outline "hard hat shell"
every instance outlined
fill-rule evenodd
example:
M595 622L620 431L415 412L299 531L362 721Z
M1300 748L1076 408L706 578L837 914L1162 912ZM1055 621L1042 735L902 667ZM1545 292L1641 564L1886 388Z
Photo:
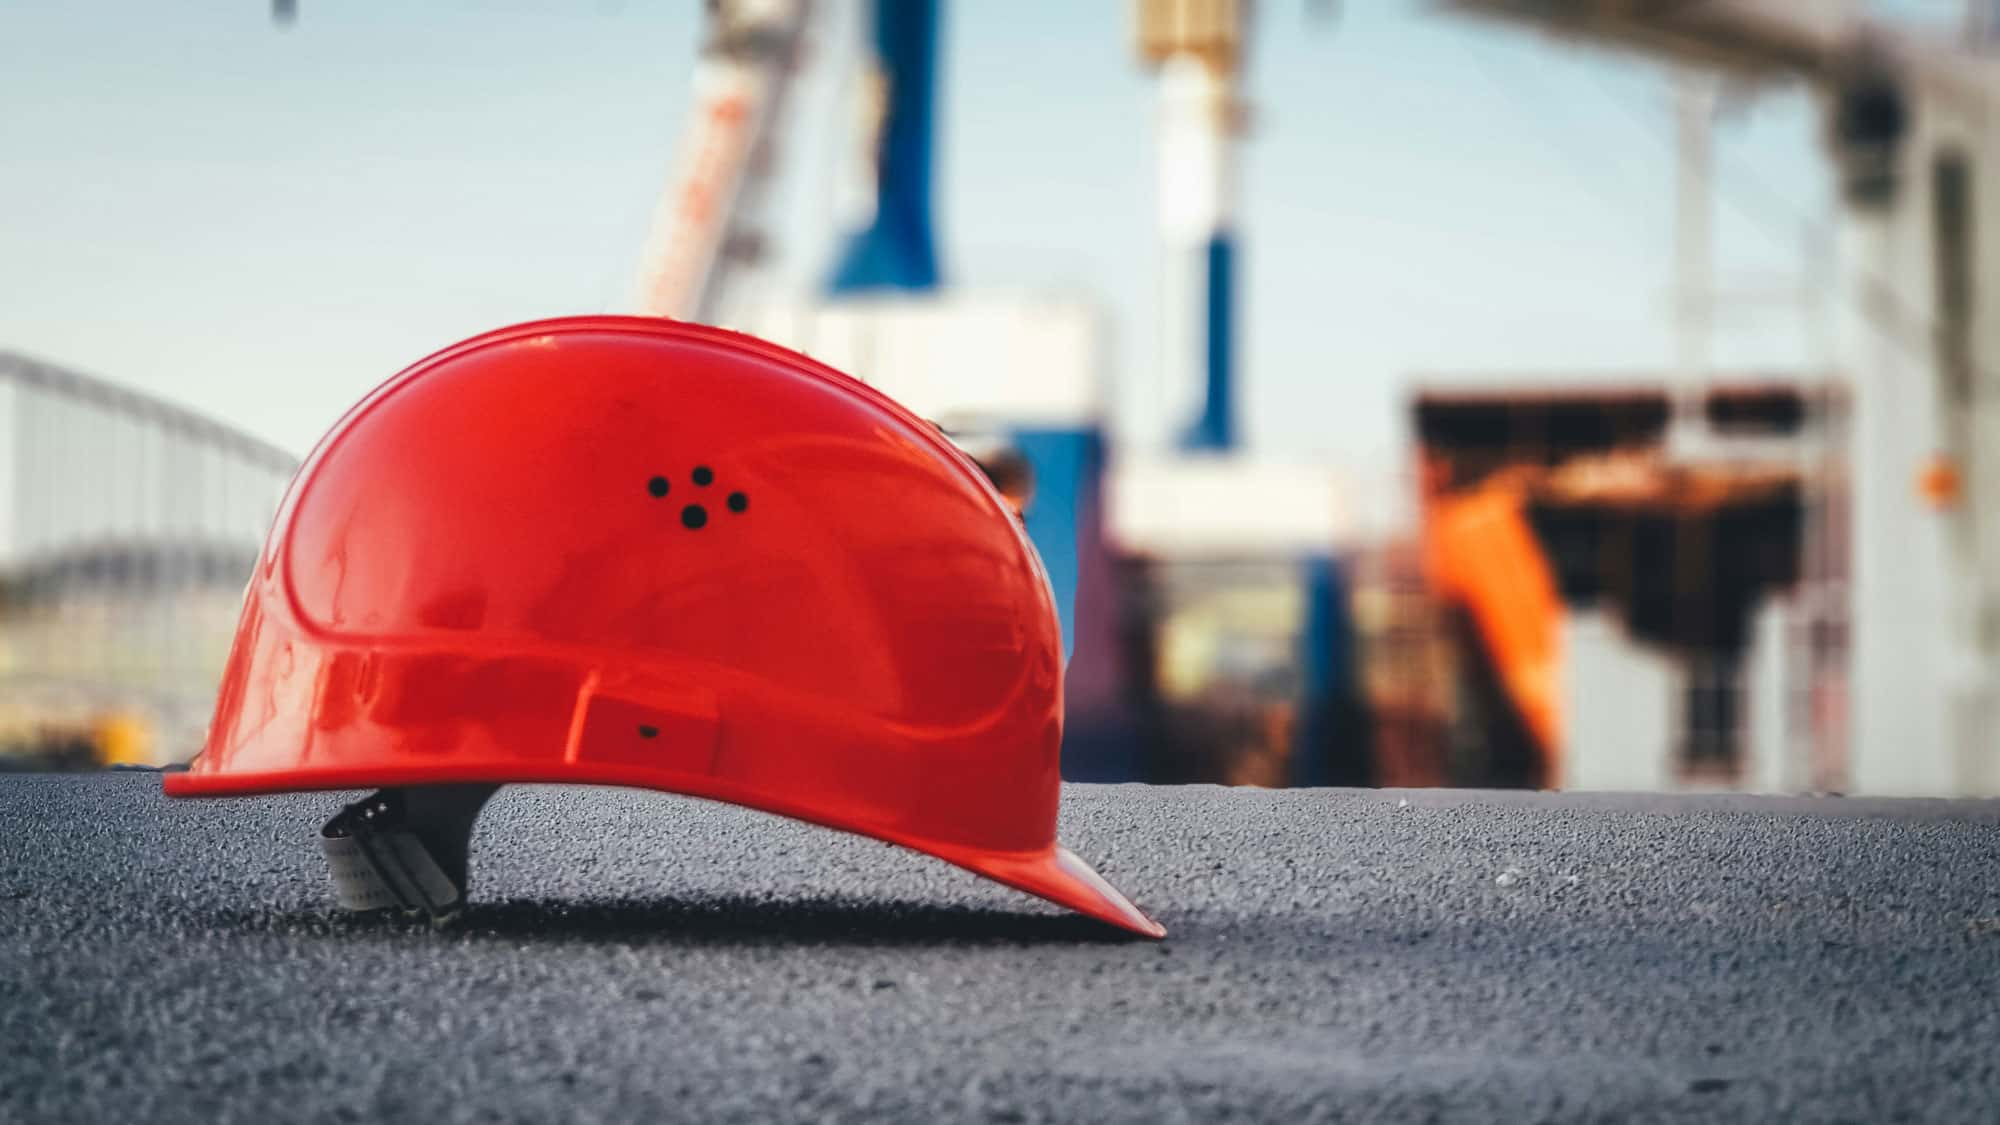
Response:
M333 427L294 478L252 578L206 744L187 771L165 777L169 795L201 796L462 783L563 782L641 786L735 803L891 841L1149 937L1165 931L1055 840L1062 716L1061 641L1048 580L1025 533L979 470L930 425L868 386L798 354L735 332L650 318L579 317L507 327L436 353L380 386Z

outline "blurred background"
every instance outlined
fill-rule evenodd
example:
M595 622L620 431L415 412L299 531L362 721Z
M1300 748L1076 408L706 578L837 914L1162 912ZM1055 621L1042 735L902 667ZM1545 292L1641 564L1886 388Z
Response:
M1015 495L1056 588L1070 657L1065 772L1073 780L1975 795L2000 793L2000 519L2000 251L2000 5L1988 0L1022 0L444 0L434 3L214 0L169 5L11 0L0 13L0 769L173 764L198 748L250 565L298 457L372 385L437 347L507 322L606 309L712 321L781 340L881 386L945 427Z

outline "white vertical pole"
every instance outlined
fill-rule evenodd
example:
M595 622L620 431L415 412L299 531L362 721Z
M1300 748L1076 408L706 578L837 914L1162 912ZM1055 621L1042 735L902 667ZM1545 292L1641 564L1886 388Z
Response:
M1716 79L1709 75L1684 68L1676 73L1676 130L1677 142L1675 295L1676 331L1676 384L1672 397L1675 414L1669 442L1677 454L1691 453L1701 430L1701 390L1711 372L1714 294L1712 198L1712 125L1716 101Z
M1853 634L1849 773L1853 792L1869 795L1946 795L1956 790L1948 719L1947 555L1942 522L1917 493L1917 477L1934 451L1937 382L1921 343L1903 338L1908 326L1928 324L1927 271L1907 268L1906 242L1925 245L1908 213L1927 193L1913 184L1891 211L1847 209L1842 254L1853 344L1845 352L1854 358L1851 438Z
M1235 202L1234 163L1236 100L1230 76L1199 54L1188 52L1166 57L1159 69L1159 215L1162 244L1162 348L1160 375L1150 396L1147 444L1160 448L1172 447L1184 429L1201 416L1214 348L1228 349L1232 341L1214 338L1231 330L1226 319L1219 323L1212 318L1217 286L1226 301L1232 279L1217 268L1226 270L1233 239Z

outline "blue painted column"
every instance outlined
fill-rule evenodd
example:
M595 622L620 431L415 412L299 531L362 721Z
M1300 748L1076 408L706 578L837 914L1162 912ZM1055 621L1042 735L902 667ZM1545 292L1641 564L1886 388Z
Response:
M883 92L883 114L875 135L874 171L875 209L869 224L849 239L828 284L829 293L840 295L878 290L929 291L940 283L931 212L935 104L941 12L938 0L874 0L871 11L874 63Z

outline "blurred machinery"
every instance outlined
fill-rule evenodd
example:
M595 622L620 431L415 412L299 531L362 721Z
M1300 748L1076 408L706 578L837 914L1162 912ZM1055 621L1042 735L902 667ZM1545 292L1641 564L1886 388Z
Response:
M1294 777L1366 778L1330 769L1329 732L1352 712L1345 590L1334 556L1340 513L1329 471L1257 464L1240 456L1234 411L1233 148L1242 110L1235 90L1249 6L1232 0L1144 0L1136 6L1140 57L1160 70L1161 217L1166 267L1165 342L1149 425L1117 448L1110 439L1105 321L1093 302L1066 295L946 290L931 216L942 5L936 0L873 0L868 4L865 141L871 203L845 241L819 299L724 308L713 299L743 256L710 252L752 221L758 179L775 162L775 107L797 61L807 5L725 0L713 6L688 154L661 207L641 286L643 311L720 319L803 350L882 387L997 464L1018 458L1034 483L1023 521L1047 567L1062 618L1067 653L1065 775L1078 779L1232 780L1281 784Z
M1421 465L1423 567L1442 614L1433 622L1454 648L1443 752L1397 769L1433 783L1650 790L1690 787L1823 788L1840 773L1845 632L1825 591L1844 582L1843 553L1812 549L1808 527L1836 522L1845 499L1838 478L1826 475L1829 402L1794 384L1713 383L1696 399L1697 417L1674 419L1686 397L1663 385L1611 391L1580 388L1420 394L1413 405ZM1668 438L1693 431L1705 455L1675 455Z
M1991 53L1993 5L1968 2L1964 36L1923 35L1870 17L1861 5L1840 0L1712 0L1698 5L1638 5L1607 0L1452 0L1459 10L1523 21L1565 37L1664 59L1689 70L1731 75L1744 82L1801 78L1817 92L1823 111L1828 156L1840 186L1842 255L1838 296L1848 330L1841 354L1845 422L1833 439L1851 485L1846 541L1852 549L1850 580L1828 588L1845 606L1825 615L1853 631L1847 654L1849 749L1834 786L1869 794L2000 794L2000 749L1992 734L2000 715L2000 404L2000 287L1992 284L2000 241L2000 139L1987 124L2000 93L2000 61Z
M1444 6L1668 60L1681 69L1678 287L1682 351L1676 376L1626 394L1521 391L1492 398L1433 392L1415 404L1424 470L1420 540L1349 551L1317 524L1335 504L1303 501L1282 536L1222 551L1222 524L1197 498L1204 473L1241 478L1246 496L1302 495L1235 451L1235 183L1248 0L1135 0L1139 57L1158 73L1163 342L1156 378L1141 381L1147 423L1115 449L1106 440L1099 320L1084 302L955 293L942 299L930 209L939 2L878 0L870 5L874 208L839 258L823 302L748 310L743 323L861 373L943 421L1017 446L1038 483L1026 520L1055 580L1071 651L1072 767L1081 775L1642 787L1718 785L1892 793L2000 792L2000 758L1987 734L2000 716L2000 522L1980 515L2000 485L2000 385L1986 372L2000 339L1980 264L1999 224L1978 221L2000 148L1983 122L1997 82L1991 4L1968 3L1968 36L1958 44L1873 21L1851 0L1712 0L1699 4L1635 4L1614 0L1451 0ZM1844 210L1843 300L1861 314L1835 379L1728 386L1707 368L1711 318L1707 133L1716 74L1742 85L1802 77L1820 92ZM640 305L654 312L714 317L724 277L761 245L754 216L808 9L805 0L716 0L696 115L677 187L663 200ZM1274 699L1260 751L1148 764L1136 751L1209 715L1254 713ZM1359 691L1367 697L1371 753L1294 753L1300 721ZM1285 630L1298 644L1290 668L1272 657Z
M1133 764L1134 775L1148 781L1270 785L1371 783L1374 775L1358 692L1357 659L1348 598L1348 570L1341 553L1352 533L1340 483L1324 466L1263 462L1231 457L1119 459L1108 482L1108 533L1114 559L1123 698L1143 752Z
M276 448L164 402L21 356L0 353L0 765L82 766L156 763L183 757L203 732L246 582L294 460Z

